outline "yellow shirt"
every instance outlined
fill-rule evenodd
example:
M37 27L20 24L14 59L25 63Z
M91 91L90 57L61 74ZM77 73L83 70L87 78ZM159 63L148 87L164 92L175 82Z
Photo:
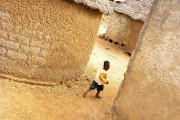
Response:
M95 80L98 84L98 85L102 85L107 83L108 82L107 79L107 71L103 69L99 69L101 70L97 70L99 71L97 72Z

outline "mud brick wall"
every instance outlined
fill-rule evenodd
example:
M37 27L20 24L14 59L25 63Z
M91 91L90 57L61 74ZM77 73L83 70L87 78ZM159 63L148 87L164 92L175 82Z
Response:
M132 20L131 27L131 31L127 40L127 44L126 48L128 53L132 53L135 48L140 35L140 33L144 24L145 23L139 20L134 20L133 22Z
M127 44L127 40L130 34L131 30L131 24L133 20L133 19L126 15L121 13L115 12L113 13L115 14L113 14L110 22L107 29L106 33L106 37L107 37L113 40L114 41L124 44Z
M139 35L141 31L142 27L144 24L143 22L139 20L135 20L133 19L129 16L121 13L115 12L111 19L110 24L108 26L106 34L106 37L113 40L113 41L118 42L121 44L125 44L126 46L126 52L130 53L134 50L139 37Z
M51 81L60 81L69 79L78 76L82 73L83 69L87 63L93 47L98 27L100 23L101 13L97 11L88 8L82 5L76 4L72 1L60 0L36 0L1 0L0 5L0 73L10 75L21 78L25 78L34 80Z

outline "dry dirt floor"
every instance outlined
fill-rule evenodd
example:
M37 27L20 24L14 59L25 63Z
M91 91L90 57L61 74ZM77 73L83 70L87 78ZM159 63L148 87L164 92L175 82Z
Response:
M82 78L71 83L71 87L67 87L65 84L57 86L43 86L28 84L17 82L3 78L0 78L0 120L76 120L113 120L117 119L116 117L111 115L108 111L110 110L115 97L121 82L123 79L123 75L125 72L130 58L126 55L120 49L114 45L98 38L96 42L85 73ZM104 60L109 60L111 64L111 67L109 71L109 76L108 76L110 84L106 85L104 91L101 93L102 99L94 98L96 91L91 91L84 99L81 94L88 88L92 81L94 75L99 68L101 68Z

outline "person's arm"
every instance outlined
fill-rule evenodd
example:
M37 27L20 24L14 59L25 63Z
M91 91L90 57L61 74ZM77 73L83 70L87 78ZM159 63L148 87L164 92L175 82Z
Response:
M99 76L100 80L105 84L106 84L110 83L106 80L106 74L105 73L101 73Z

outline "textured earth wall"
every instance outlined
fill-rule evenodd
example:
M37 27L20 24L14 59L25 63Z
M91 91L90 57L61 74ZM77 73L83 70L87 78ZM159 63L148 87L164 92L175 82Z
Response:
M143 29L140 39L130 62L125 78L125 80L122 91L119 91L113 110L124 120L180 120L180 113L179 115L180 108L180 71L180 27L180 0L155 0L155 1L146 24Z
M128 53L132 53L136 46L137 42L139 38L140 33L144 24L142 21L138 20L133 20L135 21L132 21L131 27L131 31L129 36L127 40L127 44L126 48L127 46L127 51Z
M113 12L115 13L113 14L110 22L107 29L106 33L106 37L107 37L113 40L114 41L119 42L125 44L127 44L127 40L129 36L131 29L131 22L134 20L132 19L128 16L117 12Z
M135 20L124 14L123 14L116 12L115 13L112 17L110 23L108 26L106 34L106 38L107 37L112 40L118 42L121 44L125 44L126 46L126 50L128 53L132 53L132 52L135 48L137 41L139 37L139 35L143 25L143 22L138 20Z
M37 80L50 81L57 81L69 79L77 76L81 74L84 66L86 65L92 50L95 39L96 34L100 23L101 13L95 10L89 9L81 4L76 4L73 2L65 0L22 0L1 0L0 5L0 73L3 74L10 75L21 78L25 78Z

